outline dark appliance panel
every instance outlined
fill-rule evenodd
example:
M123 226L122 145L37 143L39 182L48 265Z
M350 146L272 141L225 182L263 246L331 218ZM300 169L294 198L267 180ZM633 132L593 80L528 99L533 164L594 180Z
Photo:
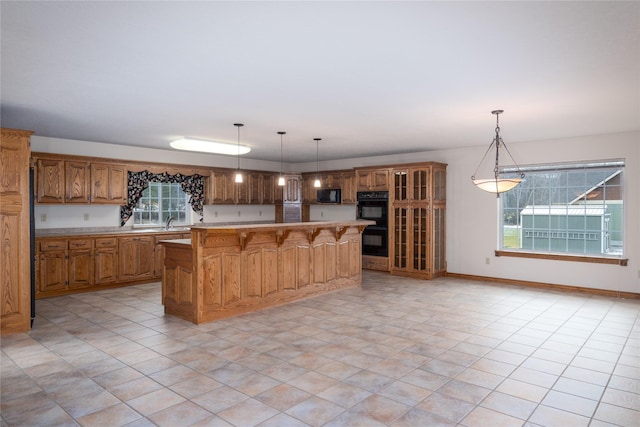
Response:
M366 227L362 234L362 251L363 255L379 256L384 257L388 257L388 231L387 227L380 227L372 225Z
M375 221L377 224L368 226L364 230L362 236L362 251L363 255L386 257L388 256L388 192L384 191L376 192L358 192L357 197L358 201L357 212L357 218Z

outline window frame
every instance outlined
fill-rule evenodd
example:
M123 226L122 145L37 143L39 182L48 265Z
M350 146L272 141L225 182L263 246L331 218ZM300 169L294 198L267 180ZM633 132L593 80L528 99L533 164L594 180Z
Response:
M173 182L164 182L150 181L141 196L133 211L133 227L136 228L163 227L167 221L164 213L173 211L162 209L163 199L173 199L180 200L180 197L165 197L163 193L164 191L163 187L175 188L184 195L184 221L179 221L178 219L179 215L173 217L175 218L173 224L176 226L187 226L192 224L190 216L191 207L189 203L190 195L185 192L184 191L179 183ZM157 200L158 204L158 223L138 223L137 221L140 216L139 205L143 202L149 200ZM150 191L153 186L158 186L158 195L156 198L150 197L145 197L144 193Z
M566 172L572 170L579 170L584 171L605 168L613 168L617 167L622 171L617 174L621 176L620 187L620 193L622 208L621 228L620 232L623 236L620 254L611 254L601 253L597 254L564 252L544 251L519 248L504 248L505 238L504 234L505 226L505 197L501 197L498 206L498 248L495 252L495 257L508 257L542 259L609 264L624 266L628 265L628 260L625 256L625 206L626 192L624 180L624 173L625 163L624 159L611 159L609 160L591 160L574 162L546 163L520 166L519 169L526 174L549 171L559 171ZM571 202L579 201L581 197L585 197L589 192L600 187L599 183L589 189L585 188L585 192L580 195L582 196L571 201L567 200L566 205L559 204L560 207L570 206ZM500 167L501 175L509 176L518 172L514 166ZM515 205L519 216L526 207ZM548 187L552 190L558 188L567 189L572 187L568 185L560 187ZM570 233L571 229L566 228L556 230L565 233ZM600 206L608 204L606 197ZM551 201L547 201L547 206L552 207ZM520 218L517 223L522 227ZM618 199L610 199L611 202ZM581 231L585 233L589 231Z

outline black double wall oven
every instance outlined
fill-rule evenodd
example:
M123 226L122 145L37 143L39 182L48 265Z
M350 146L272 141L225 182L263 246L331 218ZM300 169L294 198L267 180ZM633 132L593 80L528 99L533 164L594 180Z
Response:
M362 235L362 251L363 255L387 257L388 253L388 191L374 191L370 192L357 192L357 218L367 220L375 221L376 225L370 225L365 228Z

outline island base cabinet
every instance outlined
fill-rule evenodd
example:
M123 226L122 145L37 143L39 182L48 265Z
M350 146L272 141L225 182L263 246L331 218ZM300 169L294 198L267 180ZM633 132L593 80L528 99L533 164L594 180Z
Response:
M217 230L199 229L193 230L191 243L166 241L163 274L163 301L165 313L175 315L195 323L203 323L332 291L360 285L362 280L361 245L361 233L365 225L323 227L316 225L307 225L308 229L286 230L286 223L283 228L274 226L249 232L227 233Z

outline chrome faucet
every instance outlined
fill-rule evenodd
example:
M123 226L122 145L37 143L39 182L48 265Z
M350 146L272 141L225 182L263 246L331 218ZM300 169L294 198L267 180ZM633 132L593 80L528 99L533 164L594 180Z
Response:
M165 230L169 230L170 229L175 218L173 216L169 216L166 221L165 228Z

